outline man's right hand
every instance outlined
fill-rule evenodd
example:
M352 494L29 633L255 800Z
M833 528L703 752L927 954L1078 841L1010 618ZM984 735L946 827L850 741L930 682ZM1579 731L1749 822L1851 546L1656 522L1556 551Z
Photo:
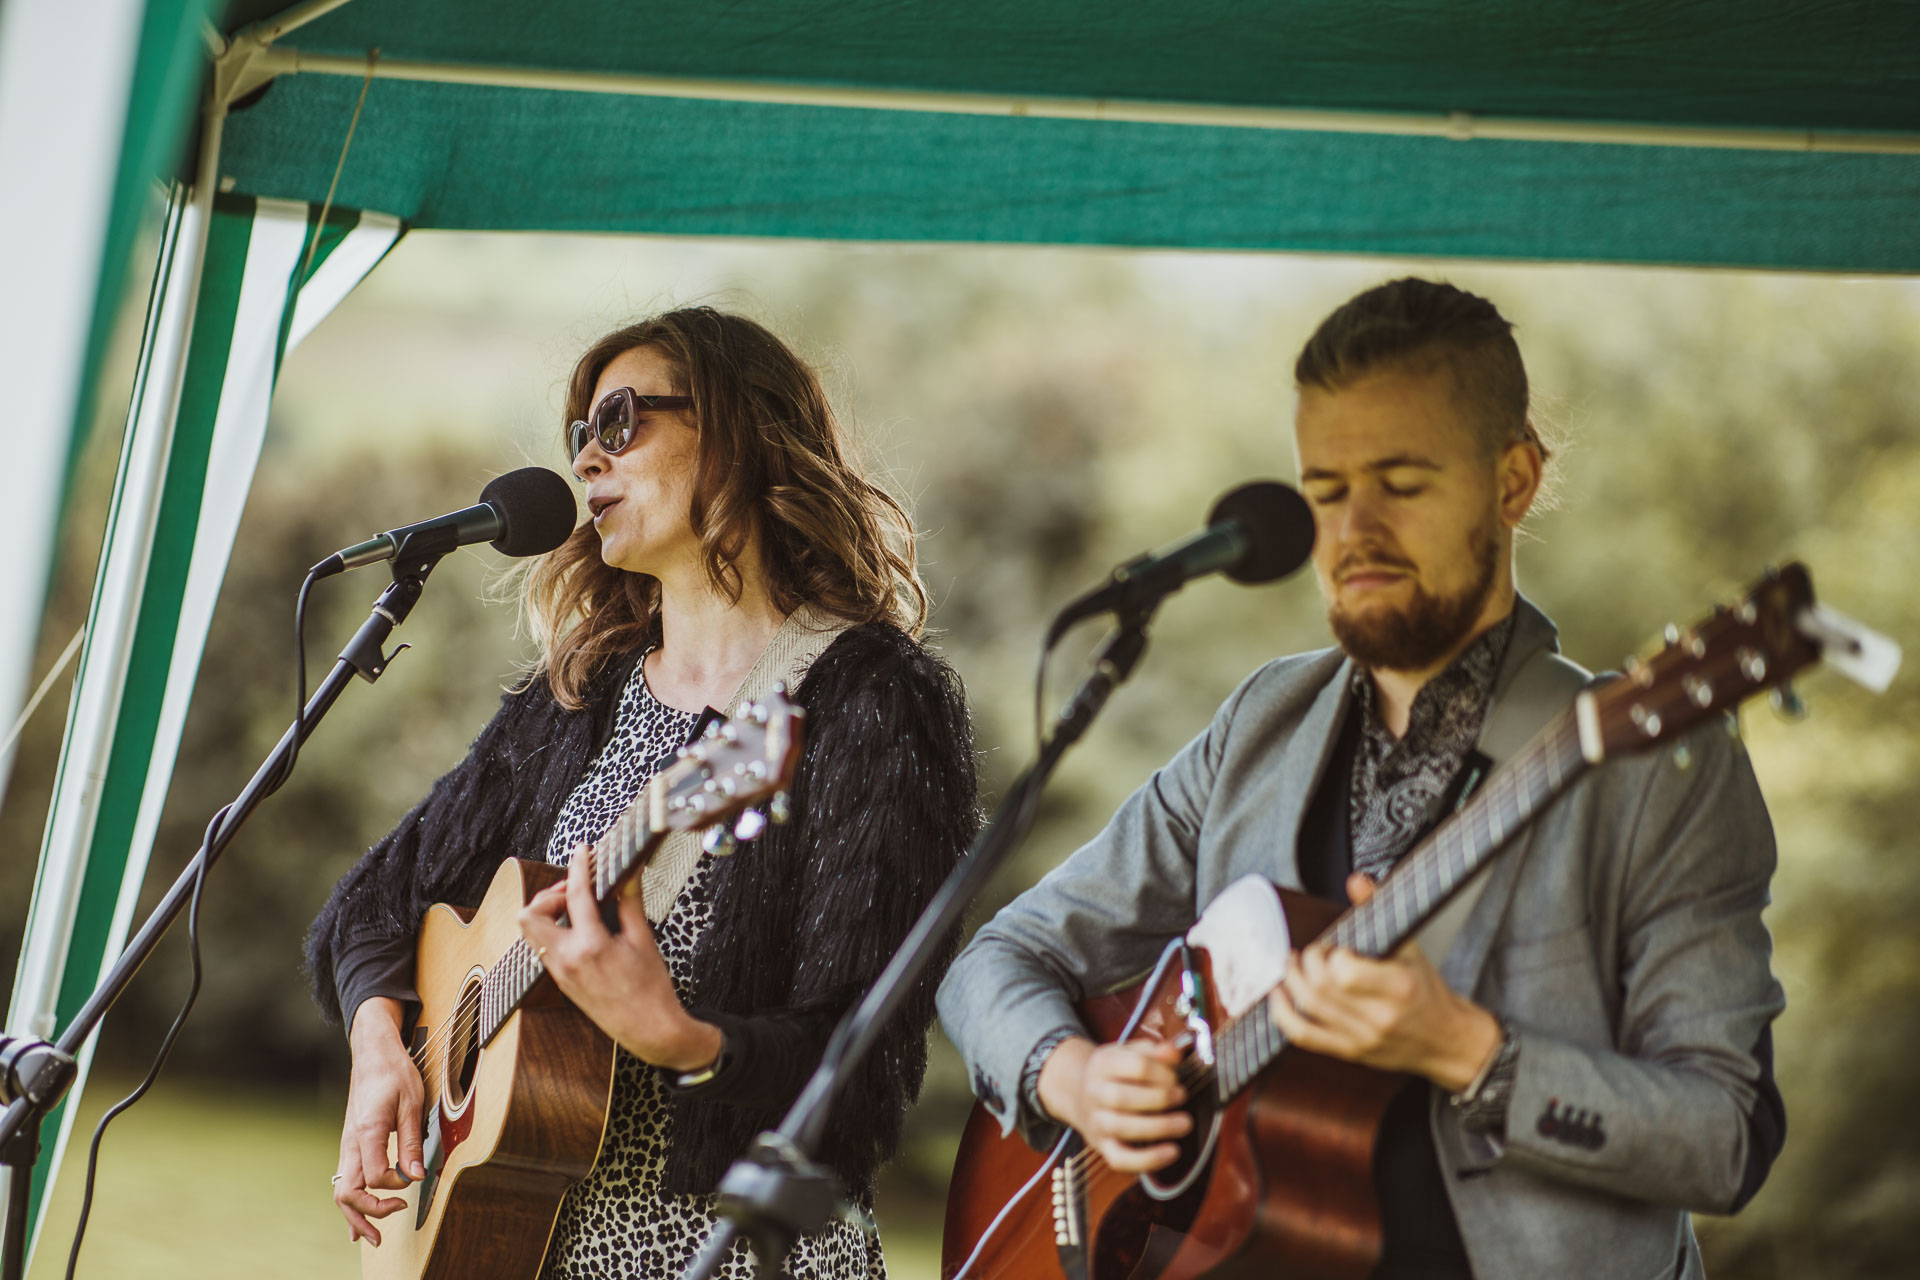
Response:
M364 1000L355 1012L349 1037L352 1051L351 1080L333 1192L335 1203L349 1224L353 1241L364 1237L377 1246L381 1235L368 1219L384 1217L406 1206L404 1199L374 1195L374 1190L400 1190L425 1176L422 1146L422 1118L425 1092L421 1073L400 1039L400 1003L382 996ZM399 1135L399 1166L389 1163L390 1137Z
M1193 1122L1185 1111L1175 1111L1188 1097L1176 1074L1182 1051L1162 1042L1135 1042L1098 1045L1080 1036L1062 1041L1044 1062L1037 1085L1041 1104L1051 1116L1073 1127L1116 1170L1133 1173L1153 1171L1171 1164L1179 1155L1175 1140L1188 1134Z

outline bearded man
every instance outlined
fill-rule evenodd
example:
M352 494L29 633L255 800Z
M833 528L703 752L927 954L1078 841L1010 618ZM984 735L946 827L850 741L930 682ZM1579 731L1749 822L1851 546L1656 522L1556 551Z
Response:
M1171 1164L1190 1126L1173 1048L1094 1043L1072 1006L1144 973L1224 887L1250 872L1338 902L1363 899L1447 812L1477 770L1511 752L1571 700L1588 676L1558 655L1554 626L1515 591L1513 537L1539 493L1547 453L1529 421L1527 377L1509 324L1490 302L1446 285L1406 278L1364 292L1327 317L1299 356L1295 439L1301 486L1316 514L1315 568L1338 649L1276 659L1245 680L1202 733L1125 803L1102 833L978 932L940 989L940 1015L990 1113L1040 1148L1070 1125L1116 1169L1145 1172ZM1686 736L1682 749L1649 752L1588 772L1509 843L1465 894L1441 956L1413 944L1382 960L1316 943L1298 950L1267 1011L1294 1047L1415 1077L1386 1111L1373 1156L1384 1249L1374 1275L1395 1280L1700 1276L1701 1266L1687 1211L1734 1212L1758 1190L1784 1137L1784 1111L1772 1078L1770 1023L1784 1005L1761 916L1775 859L1772 831L1748 759L1716 723Z

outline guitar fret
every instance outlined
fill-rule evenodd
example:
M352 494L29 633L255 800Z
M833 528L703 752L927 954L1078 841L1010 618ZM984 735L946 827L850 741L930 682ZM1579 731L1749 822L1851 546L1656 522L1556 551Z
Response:
M1374 896L1342 913L1324 935L1332 944L1372 957L1384 956L1405 941L1572 782L1589 768L1572 710L1562 712L1443 825L1402 860ZM1260 1075L1285 1048L1287 1041L1261 1003L1216 1032L1216 1077L1223 1103Z
M1372 900L1343 914L1329 935L1332 941L1371 956L1382 956L1397 948L1435 913L1455 892L1585 766L1571 713L1564 713L1524 751L1474 794L1432 838L1407 856Z

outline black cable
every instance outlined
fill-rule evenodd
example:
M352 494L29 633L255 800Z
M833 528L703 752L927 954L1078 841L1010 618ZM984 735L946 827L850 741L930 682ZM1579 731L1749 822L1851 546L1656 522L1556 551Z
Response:
M202 859L196 876L189 911L188 934L192 976L189 989L181 1008L168 1031L147 1075L138 1087L106 1112L95 1127L90 1144L82 1204L65 1272L66 1280L73 1280L90 1215L94 1195L99 1155L105 1130L110 1122L138 1102L156 1081L198 996L202 983L203 971L198 932L199 914L209 861ZM230 803L215 814L206 831L209 843L232 807Z
M189 907L187 932L191 969L190 986L145 1078L137 1088L105 1112L94 1129L89 1148L82 1203L65 1272L66 1280L73 1280L90 1217L95 1190L99 1156L107 1125L143 1098L157 1080L199 995L204 977L199 930L199 914L211 859L223 838L221 828L232 809L231 803L222 807L208 822ZM283 765L264 788L262 798L278 790L291 775L306 730L305 711L307 684L304 645L304 613L316 575L310 571L297 594L295 614L296 692L294 727L291 748Z
M269 795L278 790L290 776L297 761L302 743L306 734L305 705L307 698L307 672L304 647L304 617L310 592L318 577L317 570L309 570L297 594L294 627L296 666L296 692L291 749L282 768L277 771L265 794Z
M1036 751L1043 749L1045 742L1044 689L1046 670L1053 647L1052 643L1044 641L1037 666L1034 696L1034 723Z

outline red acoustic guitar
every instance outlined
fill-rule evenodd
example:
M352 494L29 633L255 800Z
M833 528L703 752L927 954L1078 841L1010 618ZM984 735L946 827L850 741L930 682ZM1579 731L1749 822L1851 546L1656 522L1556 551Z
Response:
M1035 1152L976 1105L963 1137L949 1193L942 1261L942 1280L1182 1280L1207 1274L1281 1280L1365 1278L1378 1260L1381 1236L1371 1163L1381 1116L1407 1079L1289 1048L1259 998L1279 980L1275 971L1251 984L1236 940L1279 937L1282 964L1288 939L1331 938L1363 954L1384 957L1414 935L1506 842L1581 774L1609 757L1665 741L1823 657L1882 689L1898 661L1898 647L1814 603L1807 571L1794 563L1768 576L1736 607L1719 610L1616 679L1588 689L1396 868L1368 902L1344 911L1252 876L1229 888L1186 937L1171 943L1145 983L1085 1003L1079 1010L1089 1030L1103 1041L1150 1039L1180 1044L1193 1128L1173 1166L1145 1176L1116 1172L1070 1132L1048 1153ZM1231 976L1240 994L1228 1000L1220 976Z
M426 1086L424 1138L427 1177L399 1194L409 1203L384 1221L380 1246L362 1243L362 1276L374 1280L534 1277L538 1272L564 1192L590 1170L601 1146L613 1081L616 1046L561 995L520 935L516 916L527 900L566 872L549 864L510 860L502 865L477 911L438 904L427 912L418 941L416 983L422 1006L412 1049ZM800 753L803 713L777 690L765 704L745 704L734 720L710 729L654 778L594 847L594 896L607 905L668 835L736 821L738 837L751 840L767 823L754 805L770 799L777 820Z

